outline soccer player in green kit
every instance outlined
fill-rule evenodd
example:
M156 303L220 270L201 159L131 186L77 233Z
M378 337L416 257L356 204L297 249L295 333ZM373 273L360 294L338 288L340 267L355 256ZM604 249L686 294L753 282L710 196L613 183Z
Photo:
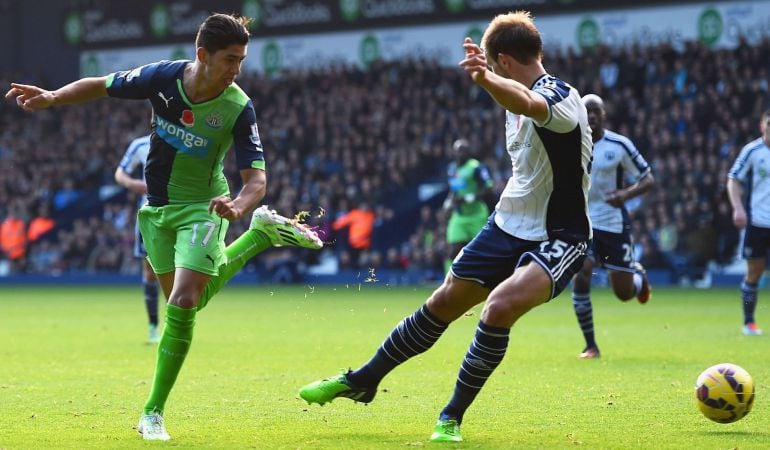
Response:
M469 142L464 139L458 139L453 144L453 150L455 159L448 167L449 187L449 194L443 205L444 209L452 211L447 227L446 239L451 248L451 258L455 258L462 248L471 241L486 223L491 212L482 198L492 186L493 182L488 170L482 163L472 157ZM446 271L448 272L452 262L450 258L446 263Z
M150 100L153 108L153 131L145 172L148 202L139 212L138 219L150 263L168 300L165 326L158 348L158 356L152 389L140 418L138 430L146 440L169 440L162 417L167 399L190 347L196 314L223 285L254 255L274 245L291 245L317 249L323 245L315 233L262 206L254 212L249 230L225 249L224 238L230 221L241 219L263 199L266 185L265 164L252 101L234 82L246 55L249 36L247 18L215 13L202 23L196 36L196 61L163 61L102 77L83 78L54 91L48 91L35 86L12 84L5 98L15 98L18 106L27 111L94 100L105 96ZM223 158L232 145L244 186L233 199L223 172Z

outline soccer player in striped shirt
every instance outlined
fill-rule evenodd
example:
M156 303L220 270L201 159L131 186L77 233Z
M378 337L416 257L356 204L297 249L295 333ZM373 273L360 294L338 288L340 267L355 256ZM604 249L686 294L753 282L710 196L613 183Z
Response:
M465 58L460 65L477 85L485 89L506 111L506 146L512 165L512 175L487 223L457 257L444 281L420 308L397 325L368 362L356 370L314 382L300 389L300 396L307 401L324 404L340 396L367 403L374 399L380 381L395 367L430 348L453 321L477 304L486 302L472 342L461 364L453 395L440 413L430 439L435 442L454 442L462 440L460 428L464 414L506 353L511 326L524 314L558 295L582 266L591 236L591 227L587 211L587 197L592 145L586 110L576 89L546 72L542 64L542 43L540 35L528 12L515 12L496 16L484 33L480 47L467 37L464 42Z
M606 113L603 100L595 94L589 94L583 98L592 132L593 146L593 158L588 208L593 230L592 246L582 268L574 277L572 297L574 309L586 343L579 357L586 359L597 358L601 355L595 339L592 307L590 296L591 281L594 265L604 266L608 271L610 283L617 298L624 301L635 297L642 305L650 299L651 288L643 267L634 259L630 220L624 202L645 193L653 186L654 182L650 167L640 153L628 138L605 128ZM627 178L633 178L633 184L623 187Z
M761 136L745 145L739 154L728 174L727 187L729 199L733 209L733 222L738 229L746 229L742 252L747 264L747 271L741 286L744 321L742 331L747 336L759 336L763 332L754 319L758 295L757 289L759 280L765 269L767 253L770 248L770 110L766 110L761 116L760 125ZM749 197L749 211L743 206L743 185L748 185Z

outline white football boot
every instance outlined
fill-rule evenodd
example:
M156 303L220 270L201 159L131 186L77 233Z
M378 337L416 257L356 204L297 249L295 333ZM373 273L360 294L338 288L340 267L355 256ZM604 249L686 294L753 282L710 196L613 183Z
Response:
M159 326L157 325L149 325L148 330L148 343L151 344L156 344L160 342L160 333Z
M137 429L142 436L144 440L157 440L166 441L171 439L165 428L162 416L156 412L151 414L142 414Z
M254 211L249 229L260 231L266 235L274 246L293 246L314 249L319 249L323 247L323 243L316 232L312 230L304 224L300 223L296 220L289 219L276 213L274 210L270 210L267 205L263 205Z

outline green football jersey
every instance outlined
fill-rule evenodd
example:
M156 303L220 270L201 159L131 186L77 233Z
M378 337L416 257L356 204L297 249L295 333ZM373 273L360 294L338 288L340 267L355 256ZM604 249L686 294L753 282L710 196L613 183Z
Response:
M488 210L486 206L478 196L483 188L488 188L492 186L493 182L491 177L485 166L475 159L471 158L459 167L456 163L451 164L448 171L450 189L456 197L464 198L470 194L476 199L471 202L466 202L461 205L458 212L462 214L473 214L482 213Z
M115 97L149 99L153 107L153 133L145 171L148 193L148 203L153 206L207 202L217 196L231 194L223 171L223 160L230 147L234 147L238 169L265 169L265 163L253 105L248 96L235 84L230 85L218 96L205 102L193 103L185 95L182 79L185 67L190 61L163 61L125 72L117 72L109 76L106 83L108 94Z

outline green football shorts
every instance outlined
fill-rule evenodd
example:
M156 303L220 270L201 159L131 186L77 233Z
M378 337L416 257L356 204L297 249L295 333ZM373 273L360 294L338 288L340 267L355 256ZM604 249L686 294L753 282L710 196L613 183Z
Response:
M218 276L218 267L226 261L224 240L230 222L208 212L208 202L182 205L168 205L157 207L146 205L138 211L138 222L150 264L157 275L171 272L178 268L183 268L203 273L212 276Z
M460 243L469 243L483 227L486 223L489 215L485 207L484 210L473 214L461 214L454 210L447 225L447 242L451 244Z

